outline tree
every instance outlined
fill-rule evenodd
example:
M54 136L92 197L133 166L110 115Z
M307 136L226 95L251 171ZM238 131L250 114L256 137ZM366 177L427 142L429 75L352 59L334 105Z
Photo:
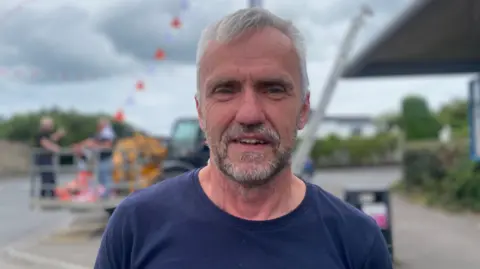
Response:
M439 122L443 125L449 125L452 129L454 136L459 137L468 137L468 101L460 99L457 99L442 106L437 116Z
M66 129L67 133L65 137L59 142L63 145L68 145L82 140L91 136L95 133L97 122L100 117L112 118L103 114L83 114L74 110L62 111L56 108L52 109L46 109L35 112L17 114L5 120L0 122L0 139L30 143L32 142L35 135L38 131L40 119L43 116L49 116L53 118L57 127L62 127ZM112 127L113 127L119 137L130 135L135 129L133 126L127 123L120 123L114 122Z
M413 140L436 139L441 128L440 124L436 118L431 112L429 108L425 99L421 97L417 96L407 96L402 102L402 114L400 126L401 126L405 133L407 140Z
M388 112L381 115L375 119L375 123L379 130L385 132L392 130L395 126L399 126L400 128L401 122L401 117L402 116L397 113L393 112Z

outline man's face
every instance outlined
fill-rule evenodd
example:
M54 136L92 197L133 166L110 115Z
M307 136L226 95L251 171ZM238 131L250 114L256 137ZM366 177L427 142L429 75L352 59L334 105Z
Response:
M303 128L306 122L309 109L309 95L303 98L301 88L301 76L298 57L290 39L277 30L268 28L243 35L233 41L225 44L211 42L200 63L199 81L200 95L197 100L197 109L200 123L206 134L207 141L211 149L212 158L221 171L233 180L244 185L253 186L263 185L289 165L292 150L295 144L297 130Z
M105 126L106 125L104 121L99 121L97 124L97 131L101 131Z
M47 131L52 131L54 128L54 124L52 120L45 120L43 123L43 129Z

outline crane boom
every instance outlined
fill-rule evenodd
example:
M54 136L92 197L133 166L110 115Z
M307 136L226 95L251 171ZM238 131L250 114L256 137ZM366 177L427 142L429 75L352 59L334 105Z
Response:
M330 101L336 87L338 81L345 67L346 62L351 51L356 37L364 22L366 16L372 15L371 9L367 6L362 6L359 14L354 17L351 23L351 25L343 41L333 67L332 72L325 85L321 96L311 118L305 128L304 134L302 136L302 140L297 151L295 153L292 163L293 172L297 175L302 174L303 166L315 142L315 135L319 126L324 118L326 109Z

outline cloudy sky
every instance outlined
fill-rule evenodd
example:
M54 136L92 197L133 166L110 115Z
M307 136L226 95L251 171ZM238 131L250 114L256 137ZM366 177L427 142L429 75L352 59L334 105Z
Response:
M106 112L112 114L128 100L125 109L126 119L138 126L155 134L167 134L173 120L180 116L195 116L193 96L195 91L195 47L202 28L220 17L245 6L247 0L20 0L1 0L0 13L0 114L7 116L17 113L55 106L89 112ZM308 42L308 69L311 82L312 102L316 103L329 72L338 47L352 17L357 11L359 1L349 0L264 0L265 7L281 16L293 20L303 32ZM401 97L413 93L427 97L432 107L437 108L452 98L465 97L467 76L436 76L411 78L346 80L340 82L328 110L328 114L349 114L376 115L383 112L398 110ZM369 20L359 36L354 53L364 46L408 6L414 0L366 0L375 12L375 16ZM180 17L183 26L179 29L173 29L170 25L174 16ZM166 59L157 62L153 56L158 49L165 51ZM143 81L146 90L135 93L136 81Z

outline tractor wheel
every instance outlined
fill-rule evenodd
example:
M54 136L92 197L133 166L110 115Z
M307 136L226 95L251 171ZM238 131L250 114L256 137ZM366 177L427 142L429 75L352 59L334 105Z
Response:
M115 210L115 206L114 208L109 208L105 209L105 211L108 215L110 218L112 216Z

